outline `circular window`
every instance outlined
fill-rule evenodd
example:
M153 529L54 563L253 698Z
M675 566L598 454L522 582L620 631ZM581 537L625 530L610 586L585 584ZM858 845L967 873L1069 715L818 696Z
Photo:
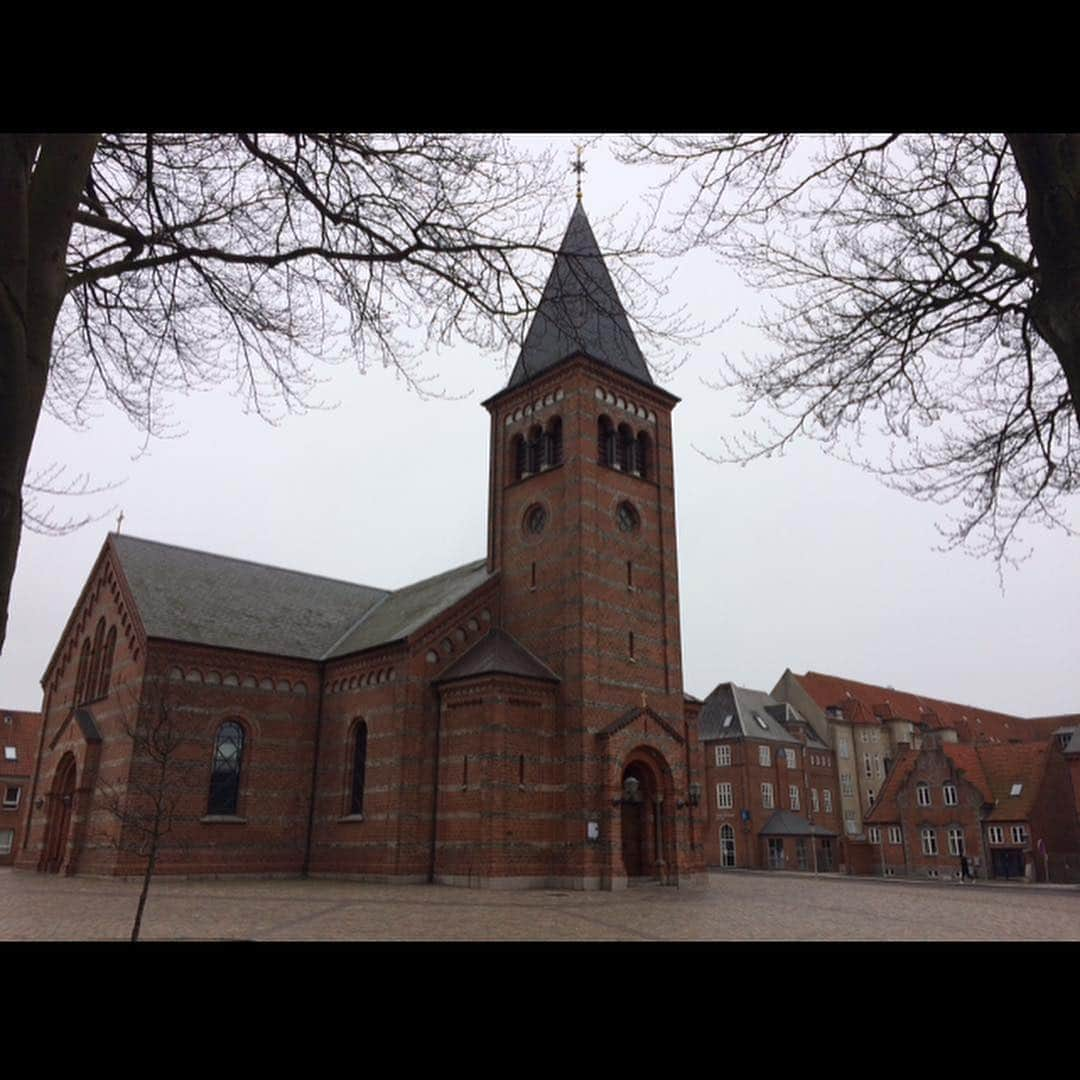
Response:
M534 535L539 535L545 527L548 519L548 514L546 509L540 504L533 504L526 512L524 519L524 526L526 533Z
M616 520L619 529L624 532L634 532L640 527L640 517L638 513L631 503L624 501L619 504L616 511Z

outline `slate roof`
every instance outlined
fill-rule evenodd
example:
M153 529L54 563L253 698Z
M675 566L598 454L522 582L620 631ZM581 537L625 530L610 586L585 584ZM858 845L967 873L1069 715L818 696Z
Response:
M326 654L324 659L339 657L386 643L402 640L421 628L438 615L466 597L491 577L487 571L486 559L480 559L387 594L383 600L372 606Z
M746 737L794 746L802 745L800 740L787 730L769 710L782 704L764 692L743 688L729 682L720 684L707 696L698 718L699 736L702 740L726 740ZM729 716L731 721L724 724Z
M518 386L570 356L582 353L648 385L654 384L596 241L582 205L577 202L507 388Z
M113 533L109 538L131 591L147 636L313 660L327 659L403 638L472 591L488 577L483 559L395 591L386 590Z
M497 673L556 682L561 681L556 674L510 635L500 629L492 629L444 672L436 681L440 683L458 679Z
M847 722L857 725L879 725L889 719L902 719L917 724L924 724L931 729L953 728L962 742L984 741L1006 743L1011 740L1032 741L1048 738L1054 726L1054 718L1028 719L929 697L893 688L863 683L842 677L810 671L795 677L812 699L823 709L838 706Z
M804 836L837 837L837 833L822 826L812 823L791 811L782 809L774 812L767 822L761 829L759 835L764 836Z
M38 713L0 708L0 778L8 778L32 775L34 759L37 753L42 723L42 714ZM15 746L16 759L12 761L7 760L3 747Z

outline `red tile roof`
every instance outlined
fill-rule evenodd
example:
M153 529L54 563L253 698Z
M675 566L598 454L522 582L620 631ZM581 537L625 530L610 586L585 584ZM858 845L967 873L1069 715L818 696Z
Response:
M870 725L889 719L901 719L916 723L926 723L931 729L950 728L955 729L961 742L995 742L1004 744L1017 739L1028 742L1047 738L1067 717L1029 719L938 699L904 691L810 671L796 677L811 698L823 709L839 707L848 723Z
M11 710L0 708L0 777L26 776L33 773L33 764L37 753L42 721L41 713ZM6 748L15 746L16 757L14 761L7 759Z
M1051 748L1048 742L990 745L970 745L944 743L939 747L949 758L962 778L971 783L982 793L984 802L997 804L986 820L994 821L1022 821L1028 818L1038 792ZM873 824L900 821L900 815L896 803L896 795L907 783L922 751L908 750L901 754L891 769L874 807L866 816L866 822ZM1018 796L1011 796L1012 785L1020 782L1022 789Z

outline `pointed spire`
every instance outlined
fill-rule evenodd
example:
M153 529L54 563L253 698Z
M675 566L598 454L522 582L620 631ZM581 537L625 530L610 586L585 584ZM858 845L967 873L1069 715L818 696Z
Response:
M604 262L581 202L577 202L531 325L507 387L517 386L572 355L583 354L643 383L654 385L647 365L634 337L629 321Z

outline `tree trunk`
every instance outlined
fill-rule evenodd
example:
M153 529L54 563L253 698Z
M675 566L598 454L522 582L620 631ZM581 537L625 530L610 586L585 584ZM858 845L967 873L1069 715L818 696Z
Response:
M1075 416L1080 425L1080 135L1065 133L1009 133L1007 137L1027 193L1027 215L1029 232L1037 259L1040 278L1031 308L1033 321L1040 335L1055 352L1064 370Z
M74 217L97 143L97 135L20 135L0 134L0 653L5 640L11 585L15 570L22 523L22 487L48 379L53 331L65 291L67 249Z
M158 840L155 835L152 849L148 858L143 880L130 940L133 943L138 941L145 907L148 896L148 892L155 868L157 855Z

